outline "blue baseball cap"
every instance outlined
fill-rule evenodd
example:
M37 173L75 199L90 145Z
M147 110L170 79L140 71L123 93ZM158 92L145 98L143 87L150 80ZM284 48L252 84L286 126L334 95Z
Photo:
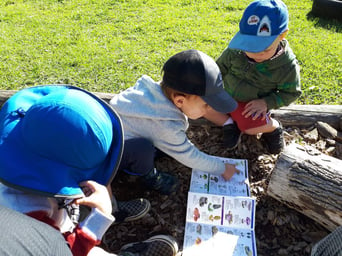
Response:
M80 181L92 180L104 185L109 184L113 178L120 162L123 148L123 132L120 118L108 104L93 94L77 87L65 85L47 85L27 88L19 91L9 98L0 110L0 182L17 189L52 197L64 197L75 198L83 196L82 190L79 186Z
M240 30L229 43L229 48L242 50L243 51L257 53L266 50L274 41L277 37L288 29L288 11L286 6L281 0L255 0L245 10L239 24Z

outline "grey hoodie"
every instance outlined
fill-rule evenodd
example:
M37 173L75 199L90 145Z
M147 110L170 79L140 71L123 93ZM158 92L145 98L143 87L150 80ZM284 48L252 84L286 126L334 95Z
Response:
M118 113L121 118L123 125L125 139L140 138L144 138L148 139L153 143L155 147L172 157L189 168L193 168L207 172L218 174L222 174L226 168L222 161L199 150L193 144L187 137L186 132L189 126L188 119L164 94L161 89L160 85L148 76L144 75L138 80L134 86L116 95L111 99L110 104Z

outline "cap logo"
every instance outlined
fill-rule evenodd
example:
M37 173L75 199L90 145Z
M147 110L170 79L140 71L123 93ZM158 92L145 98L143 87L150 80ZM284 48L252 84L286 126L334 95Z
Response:
M271 22L269 18L267 17L269 16L264 16L261 21L258 29L257 34L259 36L271 36Z
M258 16L254 15L253 15L249 17L247 21L247 24L250 25L256 25L258 24L260 19L259 18Z

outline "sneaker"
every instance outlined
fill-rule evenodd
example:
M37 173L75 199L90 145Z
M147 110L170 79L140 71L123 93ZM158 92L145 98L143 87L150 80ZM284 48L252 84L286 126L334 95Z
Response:
M113 200L113 213L112 213L115 218L115 224L123 222L135 221L145 216L149 211L151 207L151 206L150 202L146 199L142 198L137 198L139 199L135 199L128 201L119 201Z
M142 242L131 243L123 246L120 251L118 255L121 256L175 256L178 251L178 245L176 241L173 237L164 235L156 235Z
M234 149L240 142L242 133L241 132L237 126L235 122L232 124L230 124L223 126L223 145L228 149Z
M284 142L282 125L281 125L279 121L280 126L276 128L273 132L267 133L263 133L261 137L265 146L270 154L279 154L283 149L285 144Z
M179 183L178 179L174 176L170 174L163 172L158 171L154 168L153 170L143 177L143 182L145 186L156 191L160 192L161 194L168 195L178 190L179 184Z
M134 221L144 217L149 211L151 207L150 202L146 199L142 198L125 201L117 201L113 195L112 202L112 214L115 218L114 225L119 223L124 222ZM82 221L91 213L91 208L87 206L81 205L80 204L78 212L78 222ZM71 216L69 217L73 220Z

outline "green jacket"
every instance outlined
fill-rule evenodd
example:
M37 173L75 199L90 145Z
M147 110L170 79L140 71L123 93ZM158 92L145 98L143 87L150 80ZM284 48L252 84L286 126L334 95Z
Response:
M301 95L300 82L300 68L298 62L287 41L283 40L280 45L285 49L282 54L261 63L251 62L244 53L243 51L227 48L223 52L220 57L216 61L221 71L226 91L239 102L248 102L254 99L263 99L267 102L268 109L274 109L288 105L297 99Z

